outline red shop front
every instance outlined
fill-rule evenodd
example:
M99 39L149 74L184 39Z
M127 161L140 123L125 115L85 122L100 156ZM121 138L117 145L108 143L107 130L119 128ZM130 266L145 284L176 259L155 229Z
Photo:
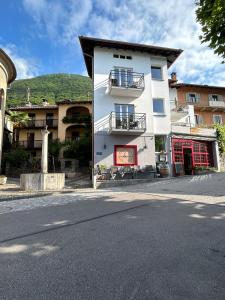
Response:
M205 167L214 167L213 158L212 142L195 140L178 138L172 138L172 156L174 171L174 175L189 175L193 174L194 167L202 166Z

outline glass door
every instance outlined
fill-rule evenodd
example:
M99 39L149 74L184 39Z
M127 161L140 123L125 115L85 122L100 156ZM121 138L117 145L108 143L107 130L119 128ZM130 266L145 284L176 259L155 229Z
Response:
M115 104L116 123L116 128L127 129L129 129L130 125L131 124L129 123L134 121L134 105L127 104L129 105L123 104Z
M114 69L115 77L117 85L117 86L126 87L131 87L133 83L133 73L132 69L128 68L116 67Z

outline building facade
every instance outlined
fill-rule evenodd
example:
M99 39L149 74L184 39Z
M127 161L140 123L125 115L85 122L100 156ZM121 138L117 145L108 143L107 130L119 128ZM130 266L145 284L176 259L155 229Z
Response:
M168 162L170 159L169 150L169 137L171 129L170 120L170 111L169 92L167 71L170 66L180 54L182 50L143 45L116 41L106 40L84 37L80 37L80 41L88 73L93 81L93 167L95 168L99 165L103 165L107 167L116 166L138 166L142 167L151 165L155 168L158 158Z
M1 171L1 160L2 156L3 140L3 136L5 124L5 115L6 99L7 89L8 85L14 81L16 77L16 70L14 65L12 61L8 55L1 49L0 50L0 173Z
M22 126L19 131L18 141L16 140L14 128L14 144L24 147L27 150L34 156L41 157L42 137L41 130L47 126L49 132L49 141L57 139L62 142L66 140L77 140L86 134L90 134L90 127L85 133L86 125L91 119L92 108L91 101L81 101L63 100L58 102L55 104L50 104L45 101L40 105L26 104L28 105L10 108L11 111L15 111L26 112L30 119L27 124Z
M175 97L177 102L177 106L184 106L190 104L194 106L194 110L196 125L200 127L210 127L214 124L218 123L221 124L225 124L225 87L220 87L204 85L192 84L181 83L177 83L175 79L170 82L170 87L172 91L173 95L171 100L175 101Z

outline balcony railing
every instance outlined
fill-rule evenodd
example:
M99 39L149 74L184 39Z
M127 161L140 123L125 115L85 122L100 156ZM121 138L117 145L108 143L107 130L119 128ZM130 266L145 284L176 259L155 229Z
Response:
M66 124L70 123L74 123L83 124L81 123L90 124L91 122L91 115L82 115L78 116L68 115L64 117L62 121Z
M20 146L25 148L26 149L40 149L42 146L42 140L35 140L31 141L22 141L16 142L16 146Z
M124 71L119 71L113 70L110 72L109 79L109 84L112 86L116 87L129 88L140 89L144 89L144 74L142 73L133 72L128 70Z
M217 101L209 100L209 106L212 107L225 108L225 101Z
M22 127L31 128L43 128L47 126L50 128L55 127L59 126L58 125L58 119L42 119L40 120L30 120Z
M146 129L146 114L144 113L123 113L111 112L109 119L109 126L110 132L119 133L119 132L124 133L141 133L145 131Z

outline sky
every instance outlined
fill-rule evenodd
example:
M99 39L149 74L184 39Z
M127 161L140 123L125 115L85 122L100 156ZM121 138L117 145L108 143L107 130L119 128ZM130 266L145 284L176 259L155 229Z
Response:
M214 54L213 50L209 49L206 44L201 44L199 37L201 33L201 27L196 21L194 0L83 0L0 0L2 13L0 20L0 46L12 57L17 69L18 79L53 73L67 73L87 75L78 39L79 35L110 39L183 49L183 53L171 67L169 73L175 71L180 82L196 83L212 85L225 86L225 64L221 64L222 59Z

